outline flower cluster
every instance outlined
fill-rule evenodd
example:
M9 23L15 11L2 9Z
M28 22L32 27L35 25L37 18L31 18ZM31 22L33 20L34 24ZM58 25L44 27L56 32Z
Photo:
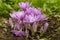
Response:
M21 11L14 11L10 14L11 18L9 18L9 22L12 27L13 28L14 28L11 32L17 36L29 36L29 29L31 31L32 35L39 30L37 30L39 27L40 30L39 31L41 32L47 29L48 27L48 23L46 21L41 27L40 25L42 24L38 23L48 19L46 17L44 14L42 14L40 9L38 8L31 7L30 8L31 4L27 2L23 3L25 2L21 2L20 4L19 2L19 7L23 8L22 9Z

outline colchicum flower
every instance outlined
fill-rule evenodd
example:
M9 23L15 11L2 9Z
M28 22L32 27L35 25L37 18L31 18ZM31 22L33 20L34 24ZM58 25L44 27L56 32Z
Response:
M24 32L25 31L21 31L14 30L10 31L17 36L26 36Z
M23 3L25 2L21 2L20 4L19 2L19 6L23 9L24 9L24 10L30 6L31 5L27 2Z
M29 29L31 31L32 35L39 30L36 29L41 28L39 29L40 31L41 32L47 29L49 24L47 22L42 26L40 28L40 23L38 23L48 19L46 17L44 14L42 14L40 9L38 8L39 9L32 7L29 6L32 5L27 2L26 3L22 2L18 4L20 5L19 6L24 10L20 11L14 11L10 14L11 18L9 20L10 25L14 27L12 28L14 28L11 32L17 36L27 36L28 38L29 33ZM27 33L27 31L28 31L28 32Z
M13 11L12 14L10 14L11 17L15 19L20 19L24 18L25 14L24 11L16 11L18 12Z
M23 18L23 22L30 23L31 23L35 22L37 18L33 15L26 15L24 19Z

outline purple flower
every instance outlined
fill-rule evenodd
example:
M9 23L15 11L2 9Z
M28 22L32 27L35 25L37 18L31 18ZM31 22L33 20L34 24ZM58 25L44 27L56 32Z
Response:
M39 9L33 8L35 7L31 8L32 7L26 9L26 15L27 15L24 20L26 21L24 22L30 21L31 22L40 21L43 20L41 21L45 20L46 20L46 19L45 15L41 14L41 10Z
M42 21L46 19L46 17L45 16L41 14L42 15L35 15L32 13L33 14L26 15L23 20L23 22L30 23L32 23L38 21Z
M35 15L40 15L41 14L41 10L39 9L33 8L35 7L31 7L26 9L27 14L32 14L33 13Z
M26 13L29 14L33 13L34 11L34 6L33 8L31 7L30 7L26 9Z
M25 2L21 2L20 4L19 2L19 6L23 9L24 9L24 10L30 6L31 5L27 2L23 3Z
M23 22L30 23L36 22L37 21L41 21L46 20L46 17L45 16L41 14L39 15L35 15L32 13L33 14L26 15L23 20Z
M17 36L25 36L25 33L22 31L12 30L11 32Z
M31 23L35 22L37 18L33 15L26 15L24 19L23 18L23 22L30 23Z
M18 19L22 19L25 15L24 11L16 11L18 12L13 11L11 15L10 13L11 18Z
M41 14L41 10L40 9L36 9L35 7L34 11L35 15L40 15Z

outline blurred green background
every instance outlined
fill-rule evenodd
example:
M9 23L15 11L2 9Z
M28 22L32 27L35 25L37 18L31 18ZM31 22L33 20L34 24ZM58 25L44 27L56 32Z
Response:
M18 2L26 2L27 1L32 3L32 6L36 7L37 9L38 7L41 8L42 12L48 16L50 16L51 15L60 17L60 0L0 0L0 17L9 17L9 13L10 13L14 10L19 10L20 9L18 5Z

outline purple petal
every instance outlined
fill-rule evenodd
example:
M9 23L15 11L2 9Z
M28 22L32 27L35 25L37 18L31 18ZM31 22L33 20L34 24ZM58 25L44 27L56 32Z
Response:
M16 30L12 30L11 32L17 36L19 36L19 34L20 32Z
M44 30L47 30L49 24L46 22L44 25Z

